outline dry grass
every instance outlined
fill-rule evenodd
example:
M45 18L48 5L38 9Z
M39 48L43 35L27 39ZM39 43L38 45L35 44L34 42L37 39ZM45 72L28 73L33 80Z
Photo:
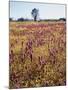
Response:
M15 88L34 87L51 86L56 86L65 85L66 83L66 48L66 39L65 41L66 33L66 26L64 21L51 21L49 22L10 22L10 29L9 33L10 37L10 57L9 64L10 70L9 75L10 73L10 79L9 84L10 88Z

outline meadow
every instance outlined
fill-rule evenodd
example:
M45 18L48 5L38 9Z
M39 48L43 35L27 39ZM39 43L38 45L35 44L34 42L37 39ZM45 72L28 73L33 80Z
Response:
M39 87L56 86L62 86L66 85L66 22L64 21L39 21L41 22L35 21L37 22L31 21L15 22L11 21L9 24L9 57L9 72L10 76L9 79L10 79L9 83L9 87L12 88L22 88L35 87Z

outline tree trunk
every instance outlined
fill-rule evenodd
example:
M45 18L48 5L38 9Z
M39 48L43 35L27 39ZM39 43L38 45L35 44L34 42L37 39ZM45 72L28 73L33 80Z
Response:
M36 21L37 17L36 15L34 18L34 21Z

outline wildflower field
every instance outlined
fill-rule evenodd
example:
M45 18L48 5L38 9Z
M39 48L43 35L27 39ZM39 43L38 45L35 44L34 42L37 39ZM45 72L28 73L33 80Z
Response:
M41 22L35 21L37 22L31 21L17 22L11 21L9 25L9 58L9 76L9 87L12 88L22 88L35 87L39 87L56 86L61 86L66 85L66 22L64 21L39 21Z

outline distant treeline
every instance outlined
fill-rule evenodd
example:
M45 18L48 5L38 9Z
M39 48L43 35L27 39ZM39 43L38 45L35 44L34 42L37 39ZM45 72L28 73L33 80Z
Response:
M36 21L59 21L57 20L62 21L66 21L66 19L64 18L61 18L57 19L40 19ZM35 20L31 19L19 18L16 20L12 19L14 18L9 18L9 21L19 21L17 22L22 21L22 22L25 21L33 21Z

